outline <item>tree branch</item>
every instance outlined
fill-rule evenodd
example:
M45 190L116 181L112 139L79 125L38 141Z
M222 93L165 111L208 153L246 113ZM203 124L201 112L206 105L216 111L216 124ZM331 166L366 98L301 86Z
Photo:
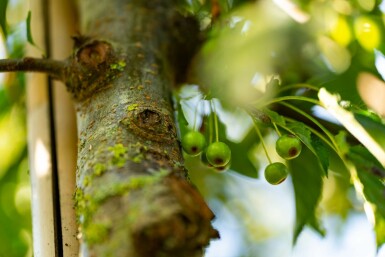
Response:
M67 63L64 61L60 61L48 59L26 57L21 59L0 59L0 72L41 72L46 73L56 79L60 80L64 80L64 72L67 67Z

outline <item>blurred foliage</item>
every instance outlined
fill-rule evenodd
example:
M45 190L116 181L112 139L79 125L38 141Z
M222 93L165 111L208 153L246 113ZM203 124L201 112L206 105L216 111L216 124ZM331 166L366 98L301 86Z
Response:
M372 0L254 0L181 0L184 12L195 15L200 23L204 43L193 61L189 76L192 85L185 85L174 93L180 137L190 130L199 130L210 143L216 138L228 144L232 151L231 165L216 170L208 165L204 155L196 157L185 156L193 180L207 199L213 210L229 231L236 231L237 248L232 256L284 256L291 248L291 242L298 242L300 232L308 226L323 234L328 232L323 223L325 215L339 215L346 220L353 213L365 211L369 221L374 225L377 247L385 243L384 184L385 147L383 141L385 105L382 97L385 93L384 2ZM31 226L29 200L29 188L26 157L24 93L24 76L11 74L6 76L0 90L0 256L31 256ZM2 0L0 6L0 26L6 38L8 57L22 57L26 36L30 39L29 20L14 18L21 15L9 15L6 7L15 2ZM297 159L285 161L276 154L274 147L276 139L280 134L292 134L302 141L305 149ZM269 186L261 175L269 160L285 162L290 170L290 178L277 187ZM278 248L283 243L282 253ZM289 206L295 206L294 212Z
M358 208L365 211L369 221L374 225L378 247L385 243L384 216L383 208L385 187L384 182L385 148L383 141L385 105L383 99L385 92L385 46L384 42L385 30L385 2L370 0L366 1L326 0L245 1L217 0L186 0L188 10L200 19L202 32L206 35L206 40L193 61L189 76L190 81L175 94L179 103L178 114L181 136L190 130L198 130L206 136L207 142L214 142L216 137L230 146L233 159L227 173L208 167L203 154L200 163L196 156L190 168L191 174L198 173L203 176L202 169L212 173L218 172L227 180L232 177L224 174L240 174L244 179L263 179L258 173L263 170L270 159L286 163L290 170L294 203L296 210L296 220L292 227L294 243L306 225L325 235L322 223L323 215L337 214L345 218ZM276 156L274 145L277 137L282 134L291 134L299 138L306 147L298 159L286 161ZM229 205L227 196L214 196L203 186L203 191L209 199L220 199L225 205ZM192 175L198 185L202 186L201 178ZM210 184L208 190L213 190L211 175L207 174ZM254 130L253 126L263 133L261 139ZM236 120L242 111L245 118ZM218 116L218 126L212 116ZM356 197L351 197L352 190L356 192Z
M32 247L30 197L30 188L27 158L26 129L23 83L16 83L18 75L8 77L7 86L0 86L1 104L5 108L0 108L0 210L0 256L10 256L14 257L25 256L32 256Z
M7 36L7 22L6 13L8 2L8 0L4 0L0 1L0 26L2 30L3 35Z
M0 256L20 257L23 256L32 256L32 242L31 199L27 152L26 135L25 85L25 79L23 74L10 73L8 74L1 74L0 83ZM0 1L0 24L2 30L0 34L0 58L18 58L24 56L25 34L25 19L20 16L21 10L24 9L20 1Z

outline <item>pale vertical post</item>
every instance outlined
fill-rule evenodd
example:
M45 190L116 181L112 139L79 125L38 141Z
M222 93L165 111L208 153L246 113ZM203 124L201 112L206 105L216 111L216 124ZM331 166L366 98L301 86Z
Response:
M55 256L74 257L78 256L79 246L76 237L77 228L74 210L73 199L75 180L77 141L76 128L74 110L69 96L66 92L64 85L56 82L53 83L54 101L54 118L56 142L57 163L59 182L59 190L60 207L61 227L57 231L62 231L60 235L55 234L55 217L52 176L53 169L51 151L52 140L51 136L49 114L49 100L47 86L47 76L42 74L27 74L28 136L32 193L33 245L35 257L51 257ZM51 1L49 12L50 28L51 58L63 59L71 53L71 43L70 36L74 30L74 13L70 1ZM45 41L44 20L42 10L43 0L31 1L32 23L32 34L37 46L44 49ZM39 57L43 54L37 48L29 47L27 55ZM57 241L58 236L61 240ZM58 243L62 244L59 248Z
M79 243L76 237L77 232L77 228L73 197L75 189L77 148L77 140L76 117L74 107L70 95L62 82L53 81L54 109L54 116L56 135L56 146L58 173L59 179L62 233L63 244L62 248L64 257L74 257L78 256L79 250ZM51 50L52 58L61 60L67 58L72 52L73 43L70 37L75 34L76 11L72 1L51 1L50 7L50 20Z
M32 212L33 234L33 248L35 257L51 257L56 256L55 234L53 205L52 182L52 167L51 144L49 118L49 104L47 88L47 75L39 74L27 74L27 83L26 87L27 101L27 113L28 144L30 168L30 174L32 193ZM44 46L44 36L43 17L41 5L41 0L31 1L31 12L33 13L32 26L32 34L37 45ZM28 47L27 54L30 56L41 56L42 52L33 47Z

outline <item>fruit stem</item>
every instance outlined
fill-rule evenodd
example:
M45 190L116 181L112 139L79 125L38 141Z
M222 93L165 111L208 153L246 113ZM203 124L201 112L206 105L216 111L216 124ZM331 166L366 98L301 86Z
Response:
M265 103L265 105L269 105L275 103L281 103L281 102L293 100L298 101L302 101L311 103L315 105L321 105L319 101L315 99L301 96L281 96L283 97L274 98L269 101Z
M272 122L273 125L279 137L281 137L282 136L275 122Z
M310 115L298 108L290 104L283 102L278 103L282 105L283 105L302 115L311 121L321 129L329 139L332 144L334 147L334 149L339 149L339 147L334 137L330 131L326 129L323 125Z
M270 164L272 163L271 159L269 155L264 141L261 133L254 119L253 120L254 127L258 136L260 140L266 156Z
M297 84L294 84L283 87L281 87L278 91L279 93L292 89L306 89L319 92L319 88L315 86L309 84L301 83Z
M211 102L212 110L213 108L214 122L215 130L216 142L219 142L219 138L218 125L218 118L216 112L215 104L212 98Z

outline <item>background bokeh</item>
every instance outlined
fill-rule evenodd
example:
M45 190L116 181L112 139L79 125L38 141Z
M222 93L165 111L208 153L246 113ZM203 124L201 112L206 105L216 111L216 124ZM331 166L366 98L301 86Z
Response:
M5 257L9 256L14 257L32 256L32 249L31 198L27 152L26 125L25 92L25 78L23 74L19 73L2 73L0 76L0 256ZM0 37L0 58L16 58L24 56L25 38L25 18L27 7L24 1L10 1L8 11L9 35L6 42L3 36Z
M340 94L344 99L361 104L368 89L383 81L385 66L381 52L384 48L384 18L385 4L370 0L345 1L341 0L315 1L296 0L256 1L232 1L227 1L228 13L220 26L213 28L209 40L203 47L196 61L202 63L193 72L203 89L219 98L225 103L239 104L257 99L264 90L265 83L277 69L285 75L281 78L285 83L296 83L302 79L311 77L313 82ZM320 221L327 232L324 238L307 227L300 236L296 245L292 246L295 211L293 186L290 178L277 188L270 185L263 179L250 179L231 170L221 173L202 165L199 158L185 157L192 180L205 197L216 216L214 224L221 234L221 239L212 242L207 250L206 257L319 257L323 256L342 257L385 257L385 250L381 248L377 252L374 231L364 212L362 202L346 179L337 172L332 172L325 182L323 195L319 210ZM31 257L32 253L30 186L29 181L26 132L25 86L23 73L0 74L0 257ZM9 34L6 41L0 36L0 58L23 57L26 40L26 19L29 1L13 0L8 2L7 19ZM250 121L237 114L223 114L219 116L227 126L228 137L239 141L250 126ZM192 12L198 13L202 27L208 26L207 10L201 7L206 1L188 1ZM261 172L268 162L260 147L252 150L253 165ZM276 136L266 136L267 145L272 153ZM370 71L378 77L362 77L358 82L357 77L363 71ZM380 112L381 103L372 107ZM366 103L375 102L370 96ZM190 109L190 120L194 117ZM279 160L277 156L272 155L273 159Z

